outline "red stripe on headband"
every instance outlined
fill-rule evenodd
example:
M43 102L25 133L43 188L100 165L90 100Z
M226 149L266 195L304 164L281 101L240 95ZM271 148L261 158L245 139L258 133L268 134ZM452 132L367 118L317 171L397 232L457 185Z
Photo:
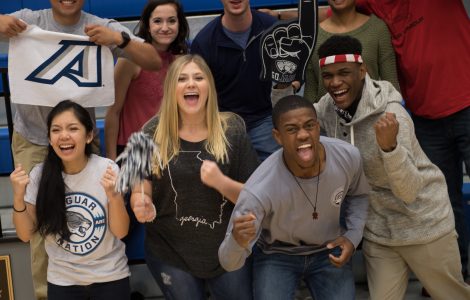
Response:
M364 63L360 54L337 54L339 55L335 55L324 57L319 60L319 65L321 69L323 66L335 63L349 62Z

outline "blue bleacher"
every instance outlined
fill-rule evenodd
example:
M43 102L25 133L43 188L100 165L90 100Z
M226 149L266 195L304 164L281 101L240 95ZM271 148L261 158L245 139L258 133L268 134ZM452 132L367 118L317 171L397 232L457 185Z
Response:
M138 18L147 0L85 0L84 10L101 17L123 19ZM10 13L23 8L29 8L34 10L39 9L49 8L50 4L49 0L0 0L0 14ZM223 9L221 2L217 0L181 0L186 14L212 13L219 12ZM295 6L299 2L296 0L250 0L251 7L278 7ZM325 4L327 0L320 0L319 3Z
M8 128L6 127L0 127L0 174L9 174L13 169L13 162L12 160L10 144L8 132Z
M0 127L0 174L10 173L12 170L13 164L11 156L11 152L9 139L8 128L6 127ZM7 59L7 54L0 54L0 68L5 68L8 66ZM3 93L3 83L0 77L0 93ZM6 0L7 3L14 2L10 0ZM4 105L4 103L0 103L0 105ZM14 5L10 7L15 7Z

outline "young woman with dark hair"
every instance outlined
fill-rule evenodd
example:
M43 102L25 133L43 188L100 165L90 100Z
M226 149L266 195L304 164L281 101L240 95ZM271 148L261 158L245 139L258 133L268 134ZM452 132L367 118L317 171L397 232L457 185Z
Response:
M114 191L114 187L118 168L111 160L92 154L91 147L93 136L93 121L85 108L69 100L65 100L56 105L48 115L47 122L49 143L46 161L34 167L29 176L19 164L10 176L13 188L14 204L13 220L19 238L27 243L35 231L39 232L45 239L45 248L49 257L47 274L48 288L48 299L130 299L129 273L124 244L119 240L127 234L129 220L122 196Z
M176 0L152 0L144 7L136 35L142 38L148 43L152 44L158 52L162 60L162 68L158 71L147 71L125 58L118 59L115 70L115 103L107 111L105 123L105 134L106 156L114 160L123 150L130 135L140 129L144 123L152 117L159 110L163 93L163 83L169 65L177 55L186 54L188 50L187 41L189 33L189 27L183 12L181 4Z
M150 0L144 8L142 12L140 20L137 29L134 33L138 36L142 38L148 43L163 43L155 38L155 34L151 30L152 26L151 23L163 25L166 20L155 19L157 13L156 9L158 6L169 5L174 9L175 14L173 14L167 26L173 25L177 25L177 29L175 38L171 38L167 51L168 51L175 55L188 53L188 46L187 41L189 34L189 25L184 14L183 8L179 0Z

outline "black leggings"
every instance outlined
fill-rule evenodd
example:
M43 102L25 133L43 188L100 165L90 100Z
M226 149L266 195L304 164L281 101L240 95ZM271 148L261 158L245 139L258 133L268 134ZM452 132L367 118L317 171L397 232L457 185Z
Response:
M129 277L127 277L122 279L110 282L96 283L85 286L76 285L70 286L59 286L48 282L48 300L103 300L107 299L118 300L130 300L130 284Z

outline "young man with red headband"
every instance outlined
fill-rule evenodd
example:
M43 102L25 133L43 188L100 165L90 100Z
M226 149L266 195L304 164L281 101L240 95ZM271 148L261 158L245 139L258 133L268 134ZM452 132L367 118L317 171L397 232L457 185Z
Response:
M468 69L470 62L470 0L424 1L400 0L394 1L372 0L356 0L358 11L375 14L386 23L390 31L397 61L399 82L407 107L411 113L417 138L423 150L433 163L439 167L445 176L449 195L454 214L462 265L462 272L469 282L468 261L470 234L465 213L462 189L463 183L463 175L462 160L465 165L467 174L470 174L470 115L470 73ZM279 12L267 11L272 15L285 19L297 17L297 11ZM319 9L320 21L327 17L327 9Z
M470 286L466 285L461 274L461 266L453 215L444 176L437 166L431 163L421 148L414 133L414 125L409 115L402 105L402 96L389 82L371 80L361 57L362 47L359 41L348 36L332 36L319 47L319 62L323 83L328 93L315 105L320 123L328 135L348 142L359 148L364 162L364 171L372 188L369 213L364 232L363 252L366 260L366 267L371 299L404 299L410 268L434 299L470 299Z

